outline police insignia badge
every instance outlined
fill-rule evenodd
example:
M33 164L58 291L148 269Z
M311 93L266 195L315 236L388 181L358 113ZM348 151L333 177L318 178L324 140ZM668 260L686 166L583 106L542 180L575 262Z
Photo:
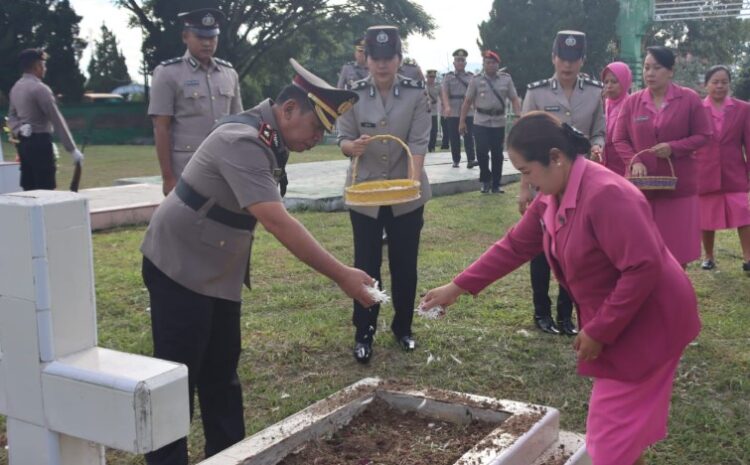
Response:
M376 37L376 41L381 44L383 44L387 43L389 39L388 34L383 31L381 31Z
M273 147L275 132L271 127L271 126L266 123L262 123L259 129L258 139L269 147Z
M203 26L212 26L215 24L215 20L214 16L209 13L210 14L207 14L203 17L201 23L202 21Z
M569 47L572 47L576 45L577 43L576 38L571 35L565 39L565 45Z

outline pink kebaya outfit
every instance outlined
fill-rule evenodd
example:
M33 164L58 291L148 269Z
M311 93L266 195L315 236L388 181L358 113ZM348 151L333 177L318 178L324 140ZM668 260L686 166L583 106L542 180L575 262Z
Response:
M628 181L604 167L579 156L573 164L565 191L559 203L555 195L538 195L519 222L477 260L453 280L455 284L474 295L493 282L508 274L543 251L557 279L569 292L577 307L580 326L589 336L603 344L603 350L595 361L578 361L578 374L595 377L587 423L587 448L595 465L631 465L647 447L665 436L672 382L678 361L686 345L698 335L700 327L695 293L687 276L665 245L654 221L651 207L640 191Z
M707 143L712 133L711 123L704 109L700 98L693 90L670 83L660 109L655 108L649 88L629 95L623 104L615 125L613 145L627 167L635 154L663 142L670 145L672 153L669 158L673 165L675 174L678 178L675 190L659 190L643 191L652 208L653 217L664 240L671 252L681 264L686 264L700 257L700 222L699 218L697 168L695 151ZM650 152L638 155L638 160L645 165L649 176L671 176L672 172L667 161Z
M723 105L718 109L712 105L710 98L706 97L702 103L713 125L713 134L708 143L696 152L698 164L698 185L701 225L701 230L712 230L731 229L750 225L750 205L748 200L750 165L750 157L747 153L750 149L750 104L730 97L725 98Z
M628 65L622 62L612 62L601 72L601 79L604 80L607 71L611 72L619 82L621 89L621 93L619 97L615 99L608 98L605 100L606 120L606 126L605 145L602 156L604 166L617 173L623 176L625 175L626 167L621 157L618 156L613 142L614 129L617 117L628 94L632 83L632 74Z

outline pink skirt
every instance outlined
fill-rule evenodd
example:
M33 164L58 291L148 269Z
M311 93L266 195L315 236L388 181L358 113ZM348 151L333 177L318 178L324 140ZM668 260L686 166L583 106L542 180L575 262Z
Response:
M680 264L686 264L699 258L701 253L701 237L699 203L697 194L689 197L667 198L649 198L656 224L668 249Z
M702 230L712 231L724 229L732 229L748 225L750 225L750 204L747 193L734 192L732 193L712 193L699 196L700 214L700 222Z
M594 379L588 414L586 432L586 449L594 465L632 465L648 447L666 437L669 410L674 377L680 356L658 368L644 379L637 382L626 382L603 378Z

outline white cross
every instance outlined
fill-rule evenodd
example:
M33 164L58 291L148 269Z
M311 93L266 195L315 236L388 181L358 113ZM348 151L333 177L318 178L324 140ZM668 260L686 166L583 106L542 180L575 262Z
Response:
M0 222L2 229L0 248L0 414L6 415L10 465L104 465L104 446L135 453L151 451L187 435L189 428L187 369L184 365L97 347L96 312L89 213L86 199L74 193L51 191L31 191L0 196Z

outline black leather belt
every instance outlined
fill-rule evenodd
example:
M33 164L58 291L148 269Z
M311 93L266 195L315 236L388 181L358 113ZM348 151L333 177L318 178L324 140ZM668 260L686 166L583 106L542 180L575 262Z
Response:
M237 229L252 231L257 223L257 219L250 215L245 215L233 212L215 204L210 207L206 213L206 217L227 226ZM196 211L203 207L209 199L196 191L186 182L180 178L175 188L175 193L187 206Z
M500 116L504 115L504 110L488 110L477 108L475 110L476 112L484 115L493 116Z

